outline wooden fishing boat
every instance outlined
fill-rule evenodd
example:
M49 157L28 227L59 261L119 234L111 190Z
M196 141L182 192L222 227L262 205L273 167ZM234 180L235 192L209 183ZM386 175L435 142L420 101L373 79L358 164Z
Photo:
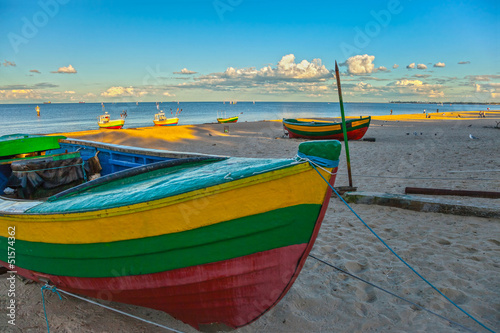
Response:
M12 194L0 196L0 247L8 249L9 238L15 234L15 257L8 256L8 251L0 251L0 264L33 281L48 283L66 291L97 298L147 307L164 311L198 329L222 329L237 328L253 322L278 303L291 287L302 268L318 234L331 194L331 189L307 160L325 161L321 174L334 185L341 145L338 141L310 141L299 144L299 158L284 159L227 158L219 156L135 148L80 140L59 138L58 147L43 151L43 158L56 163L65 154L77 155L59 162L62 166L49 165L50 170L41 170L39 160L27 161L21 156L2 161L1 176L10 180L0 190ZM23 178L32 169L42 177L67 167L89 179L98 171L102 176L45 198L22 200L13 197L11 183L18 184L15 179Z
M156 114L155 115L154 120L154 124L157 126L174 126L178 124L179 119L178 117L168 118L165 115L163 111L161 111Z
M239 116L233 116L235 117L223 118L217 118L218 123L236 123L238 120Z
M111 121L109 113L107 112L104 113L106 114L100 115L99 119L98 124L100 128L111 129L120 129L124 126L125 120L124 118L112 120Z
M344 140L342 126L342 122L333 122L321 120L303 119L283 119L283 126L288 131L290 139L291 138L322 139L327 139ZM361 117L357 119L346 120L346 127L348 140L358 140L362 138L368 129L371 119L370 115L369 117Z

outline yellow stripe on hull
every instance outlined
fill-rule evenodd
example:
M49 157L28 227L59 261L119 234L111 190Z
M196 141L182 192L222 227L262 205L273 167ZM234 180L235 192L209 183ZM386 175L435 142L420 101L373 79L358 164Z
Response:
M88 212L65 214L25 214L0 216L0 235L6 237L9 226L16 225L16 238L27 241L66 244L81 244L117 241L155 236L194 229L242 217L300 204L322 204L328 186L307 162L295 166L187 193L154 201L110 209ZM330 176L324 172L325 179Z

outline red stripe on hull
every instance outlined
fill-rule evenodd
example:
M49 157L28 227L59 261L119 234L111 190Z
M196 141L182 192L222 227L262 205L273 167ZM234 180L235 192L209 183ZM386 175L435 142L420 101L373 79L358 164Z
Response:
M41 277L49 279L52 284L64 290L78 294L112 301L138 305L163 311L198 329L200 324L221 323L233 328L246 325L259 317L276 303L291 280L295 278L297 265L308 244L299 244L224 261L174 270L160 273L112 278L80 278L48 275L17 268L18 274L36 281Z
M107 129L120 129L124 126L122 125L120 126L114 126L106 127L100 126L100 128Z
M294 133L292 131L288 130L290 139L291 138L297 138L316 139L320 140L325 139L333 139L337 140L342 141L344 140L343 133L336 134L332 135L320 136L311 136ZM368 129L368 126L366 127L354 130L347 132L348 141L349 140L358 140L362 138L365 134Z
M50 283L63 290L100 299L137 305L164 311L197 329L202 325L218 323L234 328L240 327L253 322L278 303L290 289L300 272L319 232L322 221L326 212L332 191L328 188L321 210L316 222L311 238L307 244L297 244L228 260L152 274L106 278L84 278L48 275L15 267L19 274L29 279L40 282L40 278L48 279ZM330 184L334 184L335 174L330 178ZM3 266L8 267L7 263L0 261ZM336 174L337 167L332 172Z

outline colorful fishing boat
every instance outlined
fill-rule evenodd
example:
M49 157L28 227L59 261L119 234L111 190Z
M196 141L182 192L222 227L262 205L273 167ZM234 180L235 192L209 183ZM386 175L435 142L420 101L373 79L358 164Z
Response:
M218 123L235 123L237 122L239 117L237 116L233 116L235 117L223 118L217 118Z
M100 128L111 129L120 129L124 126L125 120L123 117L120 119L111 120L109 115L107 111L102 115L100 115L99 119L98 124Z
M69 292L112 301L138 305L164 311L198 329L234 329L253 322L278 303L291 287L301 270L316 239L331 195L331 189L308 161L323 161L323 169L317 169L333 186L341 147L338 141L310 141L299 144L299 158L285 159L229 158L220 156L142 149L80 140L59 138L58 147L44 151L44 158L63 165L45 164L51 168L43 172L40 161L27 161L20 157L2 161L2 178L10 180L0 188L0 204L0 247L7 249L9 238L15 233L15 263L6 251L0 251L0 264L28 279L49 284ZM74 168L81 184L45 198L21 200L12 193L21 191L19 180L31 176L30 169L45 177L66 167ZM67 159L55 158L66 154L74 154ZM102 177L89 181L94 173Z
M322 139L327 139L344 140L342 126L342 122L333 122L321 120L303 119L283 119L283 126L288 132L290 138ZM369 127L371 116L366 117L362 117L355 119L346 120L346 127L348 140L359 140L364 136Z
M163 111L161 111L156 114L155 115L154 120L154 124L157 126L174 126L178 124L179 119L178 117L168 118L165 115Z

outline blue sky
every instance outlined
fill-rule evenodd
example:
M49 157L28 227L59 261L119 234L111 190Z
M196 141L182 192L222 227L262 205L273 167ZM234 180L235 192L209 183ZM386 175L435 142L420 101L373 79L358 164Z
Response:
M223 100L290 101L337 101L333 72L335 60L339 62L345 101L355 102L385 102L393 100L500 102L500 17L498 1L415 1L403 0L346 2L314 1L209 0L203 1L100 1L42 0L38 1L0 1L0 103L78 102L141 101L219 101Z

